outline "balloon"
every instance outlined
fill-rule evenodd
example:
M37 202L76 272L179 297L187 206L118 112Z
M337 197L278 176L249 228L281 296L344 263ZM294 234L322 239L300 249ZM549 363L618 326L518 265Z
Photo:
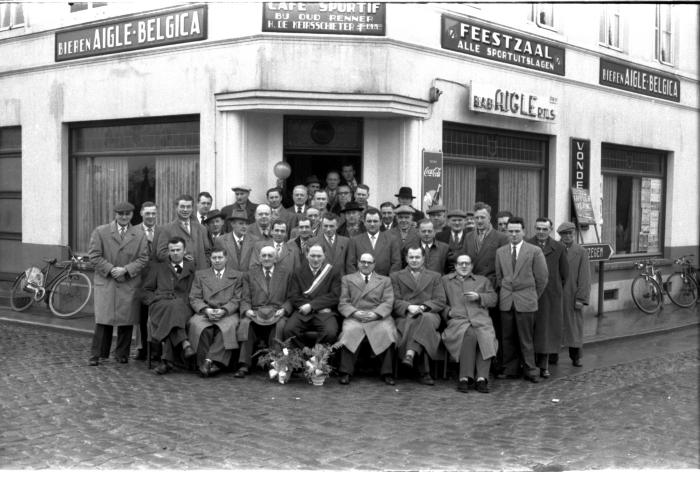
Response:
M276 177L283 180L288 178L291 174L291 167L288 163L284 161L280 161L274 165L273 171Z

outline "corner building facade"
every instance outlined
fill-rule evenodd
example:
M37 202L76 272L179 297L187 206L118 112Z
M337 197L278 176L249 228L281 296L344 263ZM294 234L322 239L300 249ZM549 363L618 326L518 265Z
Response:
M83 11L67 5L23 5L22 18L8 8L0 35L0 156L1 164L0 272L6 280L41 257L60 255L65 245L85 253L91 229L112 219L111 207L115 202L156 200L160 223L174 219L173 199L181 193L211 192L218 209L235 201L231 187L242 182L252 187L251 201L263 203L266 189L275 186L274 165L283 160L291 165L288 190L313 173L323 180L328 171L352 163L360 181L370 186L370 205L392 200L400 186L412 186L419 209L440 183L441 201L447 208L471 209L479 199L501 209L526 217L528 237L534 233L534 218L548 215L556 225L575 217L571 187L587 190L595 224L580 232L583 243L608 242L616 254L605 265L605 311L632 307L629 290L634 261L646 256L669 261L682 254L699 254L698 105L698 5L475 4L287 3L245 4L159 4L105 4L88 2ZM597 311L596 283L587 314Z

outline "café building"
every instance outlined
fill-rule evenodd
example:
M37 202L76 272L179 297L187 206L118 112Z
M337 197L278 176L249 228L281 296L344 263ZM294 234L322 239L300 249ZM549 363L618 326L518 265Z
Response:
M78 2L71 4L2 4L0 25L0 273L5 281L42 257L65 255L64 246L85 254L92 228L113 219L112 206L121 200L157 202L161 223L174 219L173 198L182 193L210 192L218 209L234 201L233 185L249 184L252 202L264 202L265 191L281 180L288 191L313 173L323 180L328 172L351 164L358 180L370 186L370 205L393 199L401 186L411 186L420 210L437 201L449 208L471 209L475 201L487 201L496 213L505 209L525 218L531 235L536 217L549 216L555 224L577 218L582 242L609 244L614 256L605 263L604 294L606 311L630 307L629 282L636 274L631 265L640 257L671 258L699 251L698 134L698 5L476 4L307 3L299 2L180 4L172 2L114 3ZM273 172L280 161L289 165L290 176L279 178ZM598 300L594 283L590 313L595 313Z

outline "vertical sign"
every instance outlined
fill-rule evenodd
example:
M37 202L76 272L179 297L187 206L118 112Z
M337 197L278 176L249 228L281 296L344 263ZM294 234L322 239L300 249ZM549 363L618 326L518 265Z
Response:
M570 150L571 160L571 187L578 189L590 189L590 140L571 138Z
M425 212L433 205L443 205L442 183L443 177L443 154L440 152L429 152L423 151L422 174L422 207Z

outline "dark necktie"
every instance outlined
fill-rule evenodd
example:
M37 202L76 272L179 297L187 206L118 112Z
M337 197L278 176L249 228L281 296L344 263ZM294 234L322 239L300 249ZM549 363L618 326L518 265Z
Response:
M297 206L297 214L302 214L302 208L301 206Z
M203 224L204 226L206 217L205 215L201 215L201 219L200 220L201 224Z
M271 273L269 269L265 269L265 277L268 288L269 288L270 283L271 279Z
M516 246L512 246L512 268L514 272L516 264L517 258L517 251Z
M483 239L484 237L483 232L477 232L476 249L477 254L478 254L482 245Z
M182 272L182 268L179 264L175 264L174 267L177 274L180 274Z
M369 275L364 275L364 280L366 285L369 281Z

